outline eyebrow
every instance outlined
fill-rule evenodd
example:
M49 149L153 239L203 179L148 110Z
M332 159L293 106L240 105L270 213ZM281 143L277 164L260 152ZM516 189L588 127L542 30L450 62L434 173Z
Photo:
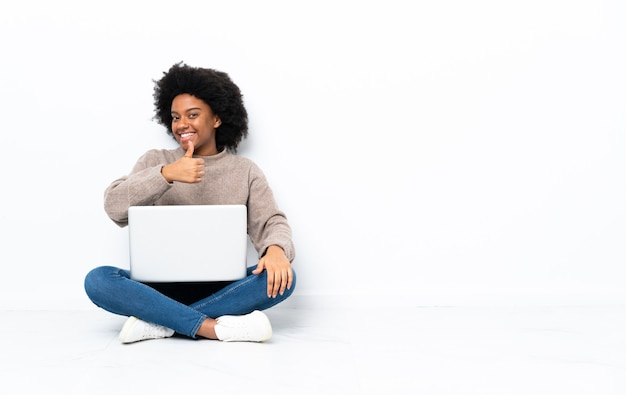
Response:
M191 107L193 108L189 108L184 111L185 112L196 111L200 110L201 111L202 109L198 107ZM172 114L178 113L175 111L171 111Z

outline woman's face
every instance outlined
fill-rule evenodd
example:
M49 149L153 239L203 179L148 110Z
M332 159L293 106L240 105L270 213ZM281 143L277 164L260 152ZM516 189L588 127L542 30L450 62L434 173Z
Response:
M216 140L215 138L216 128L221 125L221 120L204 101L189 94L180 94L173 99L171 107L172 123L172 131L175 138L183 149L187 150L189 141L194 145L194 154L204 156L213 155L217 153Z

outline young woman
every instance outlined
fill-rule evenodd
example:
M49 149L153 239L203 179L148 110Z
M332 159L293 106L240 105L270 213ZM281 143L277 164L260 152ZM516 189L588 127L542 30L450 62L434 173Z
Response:
M111 220L121 227L128 225L128 210L130 206L155 205L246 204L248 212L248 234L259 256L258 264L248 269L248 276L236 282L202 283L142 283L130 279L128 270L110 266L103 266L91 270L85 278L85 291L94 304L114 314L129 316L119 335L121 343L130 343L142 340L169 337L176 333L192 338L218 339L224 341L264 341L270 338L272 330L269 320L262 311L280 303L292 294L297 279L291 265L295 256L290 227L284 213L278 208L264 174L252 160L237 155L237 146L248 134L248 119L241 92L226 73L212 69L191 67L181 62L172 66L154 86L155 118L181 146L173 150L153 149L141 156L130 173L112 182L105 192L104 207ZM197 251L198 257L202 258L202 245L185 245L184 232L172 229L171 242Z

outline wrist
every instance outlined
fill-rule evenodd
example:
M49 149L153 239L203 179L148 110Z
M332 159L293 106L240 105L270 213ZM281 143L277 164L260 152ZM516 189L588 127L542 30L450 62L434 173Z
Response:
M284 254L284 252L283 248L277 245L271 245L267 248L266 253L266 255L271 253L272 254L277 254L275 253Z
M173 180L170 179L167 172L166 165L165 165L161 167L160 172L163 177L168 183L172 183Z

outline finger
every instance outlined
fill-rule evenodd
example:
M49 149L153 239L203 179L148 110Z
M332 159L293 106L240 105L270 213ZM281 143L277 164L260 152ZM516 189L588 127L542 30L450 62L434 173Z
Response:
M257 274L261 273L264 269L264 261L262 260L260 260L256 267L252 272L253 274Z
M282 271L276 271L276 276L274 280L274 297L277 297L279 293L280 294L282 295L285 291L285 287L287 284L287 279L285 275Z
M184 156L190 158L192 158L193 157L194 147L192 142L190 141L189 140L187 144L188 146L187 150Z
M286 275L283 275L280 291L279 291L281 296L284 294L285 290L290 289L291 287L293 278L291 269L289 268L287 271Z
M193 183L198 183L202 181L203 177L203 176L202 172L196 169L191 169L189 172L190 182Z
M273 296L273 291L274 277L268 273L267 278L267 292L268 298L272 298Z

